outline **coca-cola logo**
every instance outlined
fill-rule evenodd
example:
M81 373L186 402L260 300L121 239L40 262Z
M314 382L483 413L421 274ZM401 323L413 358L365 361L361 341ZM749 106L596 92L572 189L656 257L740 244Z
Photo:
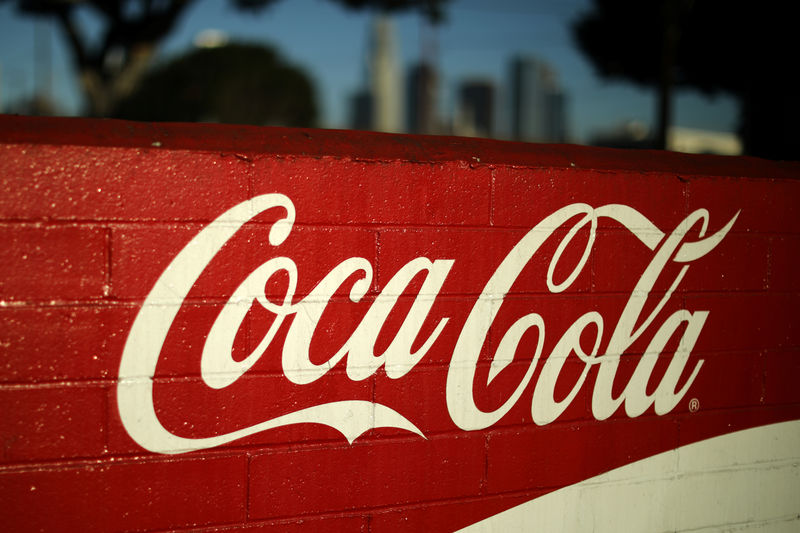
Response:
M663 319L662 312L692 264L713 251L733 227L739 213L714 232L709 232L709 213L702 208L691 213L669 232L662 231L643 214L628 205L612 204L596 207L576 202L555 210L530 229L500 262L485 282L462 325L430 314L437 296L458 259L417 257L400 267L384 285L345 343L330 350L330 357L322 363L311 359L309 349L319 322L334 293L346 289L352 302L359 302L370 289L375 267L366 257L350 257L335 266L301 299L296 298L298 267L293 258L281 255L281 246L293 230L296 206L283 194L265 194L235 205L203 229L177 254L152 287L131 328L121 359L117 392L119 415L128 434L143 448L157 453L180 453L223 445L259 432L300 423L317 423L337 429L351 442L370 428L394 427L425 437L425 428L405 415L398 406L360 399L315 403L227 433L197 438L180 436L161 425L154 402L153 380L166 338L187 295L214 258L248 221L268 210L277 209L286 214L269 227L269 244L275 253L246 275L224 305L206 335L200 359L200 373L206 387L221 390L238 382L279 339L278 329L289 328L280 347L282 376L297 387L314 383L334 368L344 367L349 380L365 380L382 368L390 379L400 380L415 368L435 346L445 328L459 328L450 358L444 395L449 418L464 431L485 429L495 424L516 405L525 391L533 387L529 418L539 426L558 420L582 388L591 369L598 367L591 398L592 417L604 421L622 407L627 417L637 417L652 407L658 415L670 412L686 395L704 363L691 354L711 310L678 308ZM598 220L611 219L628 230L651 254L618 317L604 317L598 310L587 310L563 332L551 350L544 354L545 317L536 312L525 313L499 334L500 343L492 356L486 384L493 382L514 360L524 334L535 339L528 368L495 409L483 410L472 396L479 356L506 296L525 266L538 254L546 241L559 241L549 261L545 281L550 294L565 292L583 271L595 243ZM263 336L243 359L232 356L236 334L252 305L259 304L271 318ZM376 343L400 297L418 276L425 277L386 350L376 350ZM648 343L621 393L614 384L621 355L636 341ZM573 356L584 366L566 396L556 400L555 387L566 361ZM654 390L648 386L660 354L676 334L680 340ZM270 298L263 287L276 275L289 279L281 298ZM564 253L579 247L575 265L562 265ZM668 288L650 297L657 282ZM664 280L665 266L678 265ZM422 324L433 320L433 331L424 330ZM531 384L536 368L542 365L537 380Z

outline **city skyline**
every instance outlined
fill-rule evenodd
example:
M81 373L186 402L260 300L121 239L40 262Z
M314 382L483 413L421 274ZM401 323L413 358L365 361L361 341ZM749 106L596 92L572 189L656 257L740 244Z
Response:
M588 1L530 3L511 0L494 3L490 6L474 0L465 0L447 5L447 22L435 29L438 74L439 108L444 115L452 115L457 105L455 95L459 84L466 78L480 77L504 81L507 74L507 58L516 54L534 55L548 62L559 72L562 86L570 95L570 131L575 141L584 142L594 133L630 120L652 125L655 106L655 91L636 88L630 84L605 82L595 75L589 62L575 48L569 33L569 23L590 6ZM297 0L278 2L257 17L237 12L224 3L201 0L187 12L174 31L162 44L159 58L173 57L189 48L197 34L210 28L224 32L233 41L265 42L274 44L291 62L307 70L315 80L322 111L321 127L345 128L349 121L349 99L359 86L363 78L364 45L372 16L371 12L346 10L337 4L320 0ZM80 97L60 35L53 24L20 16L8 2L0 7L0 102L4 108L11 102L32 93L35 85L34 52L34 28L38 25L51 43L52 85L54 98L70 114L78 113ZM730 132L736 130L738 108L733 98L721 96L711 100L694 91L679 91L675 102L674 125ZM402 73L421 60L424 36L431 31L416 13L405 13L394 17L399 55L398 67ZM86 27L92 27L88 19L83 22Z
M365 65L362 85L349 99L351 121L347 124L354 129L399 133L438 134L506 139L529 142L565 143L568 139L567 95L560 85L558 73L550 64L533 55L515 55L507 59L508 69L506 80L497 80L487 77L470 77L460 80L454 96L457 105L448 113L442 113L440 104L439 77L433 42L423 53L420 61L406 68L405 80L401 78L396 51L395 32L390 17L381 14L374 19L365 47Z

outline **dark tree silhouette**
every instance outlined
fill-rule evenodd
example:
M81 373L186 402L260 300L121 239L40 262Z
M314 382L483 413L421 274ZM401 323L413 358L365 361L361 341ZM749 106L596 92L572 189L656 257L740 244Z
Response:
M190 122L207 121L243 124L309 127L314 125L317 111L312 83L302 70L288 64L272 49L261 45L231 44L215 48L196 49L153 70L145 76L137 90L119 103L112 115L118 118L147 121L173 121Z
M577 43L603 77L619 79L659 89L660 140L669 123L672 86L696 88L708 94L726 92L736 97L740 104L739 131L747 153L763 157L781 159L797 159L800 154L800 105L793 89L793 58L796 45L792 4L770 1L755 3L714 1L668 0L645 2L638 0L595 0L593 9L578 20L573 29Z
M107 116L116 106L118 102L132 93L144 74L160 42L170 33L181 16L188 10L195 0L17 0L16 4L22 12L36 16L52 17L59 22L71 50L74 63L87 104L87 114L94 116ZM418 9L435 21L441 19L442 7L448 0L332 0L351 8L371 8L387 10ZM104 26L100 37L85 34L75 19L81 9L90 10L100 17ZM228 0L239 9L261 10L278 0Z

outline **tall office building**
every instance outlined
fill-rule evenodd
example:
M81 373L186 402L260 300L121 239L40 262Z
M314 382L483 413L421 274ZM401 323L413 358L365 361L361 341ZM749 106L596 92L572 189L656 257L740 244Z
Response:
M372 97L371 92L367 89L362 89L351 95L350 106L350 128L357 130L372 130Z
M558 82L555 71L543 61L532 57L515 56L511 61L510 76L510 117L512 137L516 140L530 142L565 142L567 137L566 124L566 97Z
M387 132L402 132L402 101L401 94L402 88L396 58L394 31L390 19L385 15L381 15L374 22L370 52L370 83L372 95L372 108L373 130Z
M438 88L438 79L436 70L430 63L422 62L410 68L407 79L407 104L406 108L407 116L407 132L415 134L435 134L440 133L439 126L437 98Z
M370 31L365 64L363 87L351 98L351 127L385 132L401 132L403 128L402 101L402 87L397 66L394 33L390 19L385 15L379 15L373 22Z
M475 79L466 81L460 85L459 94L459 102L454 124L454 131L455 135L486 137L492 137L494 133L495 107L495 88L493 83L488 80Z

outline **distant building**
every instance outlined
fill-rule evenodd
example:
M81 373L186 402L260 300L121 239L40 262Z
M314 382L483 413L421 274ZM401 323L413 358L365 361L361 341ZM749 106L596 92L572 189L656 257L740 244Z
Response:
M474 79L463 82L460 86L458 107L452 131L457 135L466 136L492 137L494 133L495 107L495 88L493 83L489 80Z
M563 143L568 141L568 132L566 120L568 99L563 91L559 90L549 94L545 115L546 124L547 142L558 143Z
M373 21L368 42L367 57L365 67L364 88L354 95L351 101L351 126L355 129L366 129L385 132L401 132L403 128L402 101L402 88L397 64L393 26L388 16L380 15Z
M411 67L408 74L406 91L407 99L406 111L407 115L407 132L415 134L440 134L437 99L438 89L438 77L435 68L428 63L423 62Z
M350 124L351 129L362 130L372 130L372 98L369 90L364 89L356 92L351 98L350 107L351 111Z
M632 120L628 121L624 121L611 128L595 132L589 140L589 145L602 147L624 149L648 149L653 148L654 142L650 131L647 125L639 121Z
M543 61L532 57L515 56L511 61L510 74L510 118L512 139L529 142L565 142L567 138L566 115L566 96L559 85L555 71Z
M691 153L725 155L741 155L743 151L743 143L737 135L732 133L693 129L673 126L667 129L667 150L679 152ZM590 144L596 146L628 149L635 148L654 149L655 141L647 126L640 122L628 120L610 129L596 133L590 140Z
M667 149L679 152L703 154L732 155L741 155L743 151L743 143L737 135L732 133L701 130L679 127L669 127L667 134Z
M386 132L402 132L401 88L400 77L397 64L394 35L392 24L387 16L380 16L375 22L373 32L372 52L370 61L371 73L371 83L373 99L373 130Z

